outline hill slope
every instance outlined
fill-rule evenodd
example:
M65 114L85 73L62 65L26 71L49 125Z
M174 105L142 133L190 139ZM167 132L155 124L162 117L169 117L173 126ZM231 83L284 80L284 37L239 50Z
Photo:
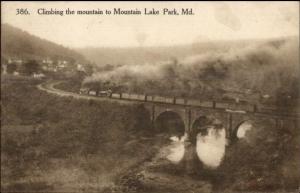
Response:
M18 28L12 26L8 24L2 24L1 28L1 54L3 57L7 57L27 59L42 59L46 58L66 60L70 61L73 60L80 62L86 61L85 57L71 49L65 47L54 43L44 39L42 39Z
M77 49L78 52L85 56L88 60L95 62L98 66L113 65L111 66L120 65L138 65L150 63L152 64L157 63L164 61L177 60L196 55L210 53L219 53L231 50L232 49L240 49L250 44L264 43L271 41L276 43L281 40L275 39L277 40L251 40L229 41L203 42L184 45L169 46L151 47L132 47L128 48L116 47L100 48L102 47L94 48L90 47Z

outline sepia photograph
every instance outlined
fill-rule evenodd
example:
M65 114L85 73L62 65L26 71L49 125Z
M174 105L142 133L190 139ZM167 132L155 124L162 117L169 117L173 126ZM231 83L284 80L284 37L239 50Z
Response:
M123 1L1 1L1 193L8 193L300 193L300 88L299 1L202 1Z

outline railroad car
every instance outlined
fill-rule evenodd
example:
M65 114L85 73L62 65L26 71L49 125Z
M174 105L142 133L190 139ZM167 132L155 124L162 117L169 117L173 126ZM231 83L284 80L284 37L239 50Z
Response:
M264 113L273 113L278 111L278 108L276 106L272 105L270 105L258 104L257 107L257 112Z
M80 88L79 93L80 94L88 94L89 90L88 88Z
M97 96L104 97L110 97L111 93L111 91L109 90L105 90L107 91L98 91Z
M190 99L186 101L186 104L192 106L200 106L201 105L200 100Z
M121 99L121 94L119 93L112 93L111 96L111 98Z
M122 99L130 99L130 94L128 93L122 93Z
M136 97L139 98L136 100L145 101L146 101L146 95L140 94Z
M159 102L164 103L165 101L165 97L158 96L154 96L153 98L153 102Z
M165 101L166 103L175 104L175 98L173 97L165 97Z
M153 96L147 95L146 96L146 101L148 102L152 102L153 100Z
M214 108L214 101L200 101L200 106L203 107L207 107Z
M185 105L185 99L181 98L175 98L175 104Z
M234 110L238 110L250 112L254 112L255 110L255 106L250 104L244 103L228 103L228 108L226 109Z
M146 95L134 94L130 94L130 99L133 100L145 101L145 99Z
M88 94L90 95L97 96L97 91L93 90L89 90Z
M228 102L226 102L216 101L215 104L215 108L220 109L226 109L230 108L230 106Z

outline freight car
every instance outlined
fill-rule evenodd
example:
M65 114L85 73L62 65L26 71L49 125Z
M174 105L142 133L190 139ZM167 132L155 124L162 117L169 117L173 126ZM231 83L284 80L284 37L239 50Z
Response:
M88 94L93 96L97 96L97 91L93 90L89 90L88 93Z
M89 90L88 88L80 88L79 93L80 94L88 94Z
M121 97L122 99L131 100L146 101L146 95L138 94L126 93L122 93Z
M98 92L97 96L104 97L110 97L112 93L112 91L110 90L106 90L108 91L98 91Z
M215 106L216 109L221 109L237 111L243 111L252 112L256 112L256 105L250 104L246 102L230 102L216 101L214 106Z

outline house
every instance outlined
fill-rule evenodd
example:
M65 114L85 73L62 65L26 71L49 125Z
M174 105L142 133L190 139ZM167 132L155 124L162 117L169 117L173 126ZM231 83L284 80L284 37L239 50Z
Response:
M82 71L85 72L85 69L83 65L81 64L77 64L77 69L78 71Z
M46 76L42 73L33 73L33 77L39 79L43 78Z
M7 64L3 64L2 67L2 71L0 71L4 74L7 74Z

